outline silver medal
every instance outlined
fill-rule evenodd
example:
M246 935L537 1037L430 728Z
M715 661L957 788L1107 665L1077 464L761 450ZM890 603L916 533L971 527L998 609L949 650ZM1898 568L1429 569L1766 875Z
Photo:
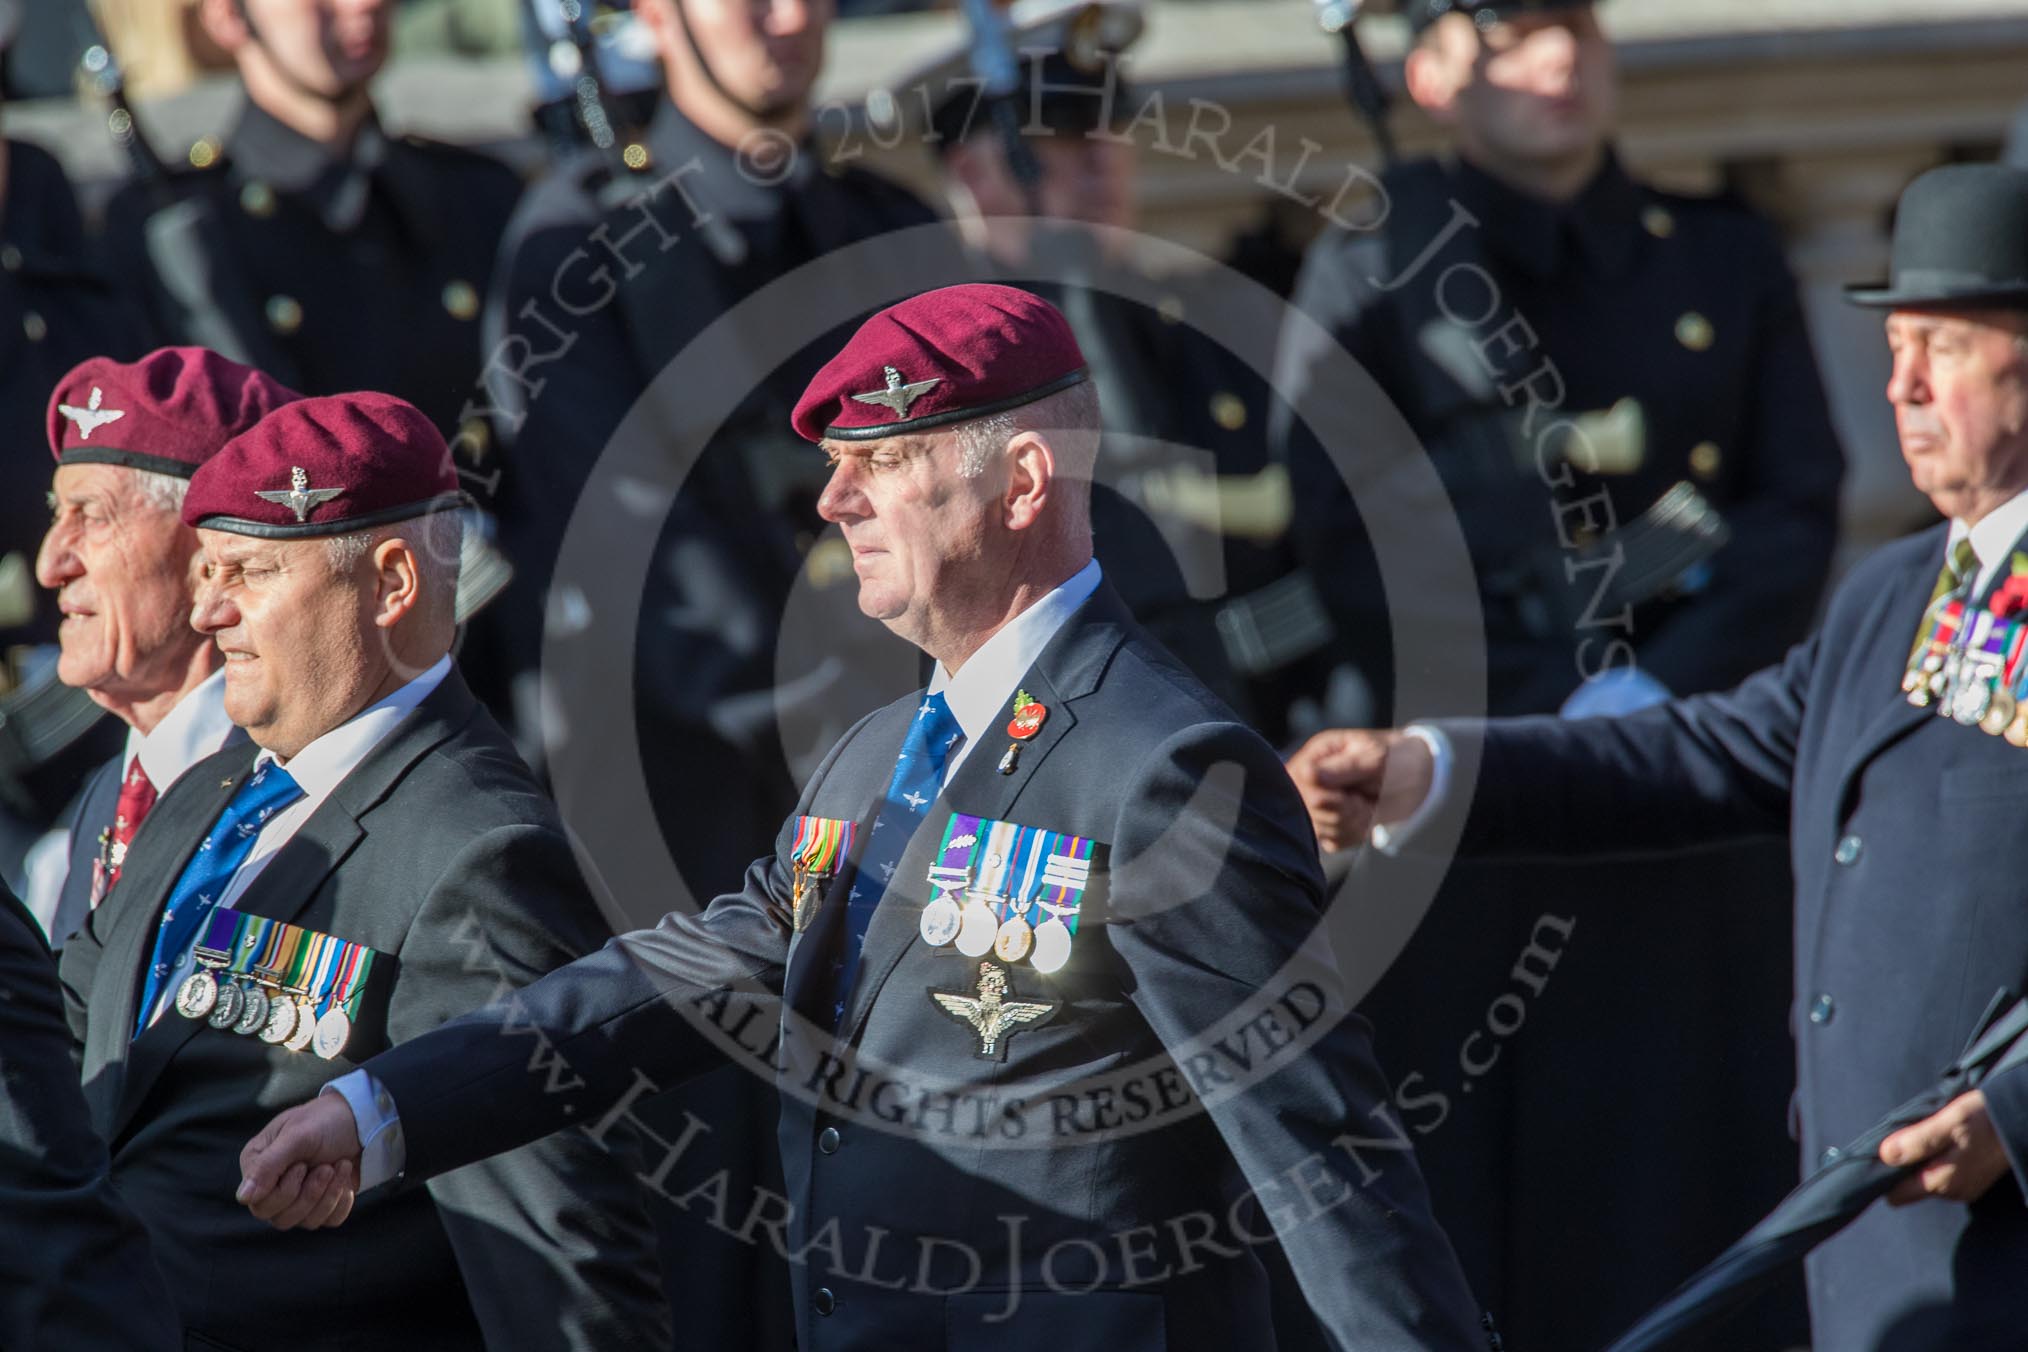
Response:
M233 1031L240 1036L251 1036L260 1032L265 1026L270 1012L271 1002L265 991L257 987L250 986L245 989L245 1003L240 1015L233 1025Z
M215 1005L207 1020L211 1027L223 1030L234 1026L244 1008L246 999L245 991L237 984L228 982L219 986Z
M1061 969L1069 960L1072 944L1072 935L1062 919L1052 916L1034 930L1031 964L1043 974L1052 974Z
M967 897L960 914L960 925L955 941L958 951L969 957L980 957L993 948L999 926L992 908L982 903L974 893Z
M932 947L941 947L951 943L960 934L962 914L958 905L946 894L940 894L924 908L920 918L919 929L922 940Z
M351 1021L342 1009L334 1005L325 1011L317 1022L312 1045L317 1055L326 1060L334 1059L342 1053L351 1032Z
M298 1007L295 1000L285 995L279 995L272 1000L268 1016L258 1033L260 1040L271 1045L283 1045L295 1034L298 1019Z
M179 990L176 1002L177 1011L186 1018L195 1019L203 1018L210 1013L218 998L218 982L209 970L199 970L188 977Z

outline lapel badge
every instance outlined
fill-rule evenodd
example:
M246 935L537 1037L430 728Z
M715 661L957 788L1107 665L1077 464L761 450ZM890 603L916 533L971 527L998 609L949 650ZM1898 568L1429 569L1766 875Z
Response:
M310 488L307 473L300 467L291 467L291 487L286 490L256 490L256 495L264 500L288 507L294 512L298 523L306 522L310 511L344 491L338 488Z
M911 383L907 382L896 367L889 365L883 368L885 389L851 395L855 401L885 407L900 417L906 417L912 403L940 382L941 377L932 377L925 380Z
M87 441L94 431L124 417L124 410L102 408L103 391L95 385L91 390L86 406L82 408L62 403L58 404L58 412L77 426L80 440Z
M1030 740L1039 732L1047 715L1047 707L1034 700L1024 688L1016 693L1013 709L1013 717L1007 728L1008 735L1017 741Z
M1009 984L1006 970L991 961L979 964L979 978L976 996L933 990L929 992L936 1005L949 1016L971 1027L980 1039L978 1055L986 1059L1005 1060L1005 1039L1013 1030L1045 1020L1060 1008L1060 1002L1027 1001L1007 998Z

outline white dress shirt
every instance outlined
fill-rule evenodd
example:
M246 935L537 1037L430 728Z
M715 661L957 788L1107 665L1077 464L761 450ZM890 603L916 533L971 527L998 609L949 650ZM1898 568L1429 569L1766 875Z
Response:
M288 772L304 795L266 821L247 857L220 894L219 905L230 908L279 852L295 835L336 788L450 672L450 659L445 656L422 674L336 728L313 741L285 763L265 750L256 758L255 766L272 761ZM173 1003L178 990L196 964L194 943L164 976L149 1024L160 1018Z
M1969 538L1980 566L1971 595L1976 597L1985 592L2001 569L2009 565L2013 548L2028 531L2028 491L2021 492L1985 516L1975 525L1968 525L1961 519L1952 519L1948 530L1945 558L1958 542ZM1384 853L1393 854L1404 848L1409 839L1440 809L1449 790L1454 753L1447 736L1438 728L1417 724L1405 730L1428 744L1435 764L1431 790L1410 817L1392 827L1377 824L1371 831L1371 841Z
M942 693L965 738L945 767L943 782L947 785L965 759L1011 717L1011 700L1036 658L1098 586L1103 574L1095 558L1005 625L952 674L939 662L926 693ZM321 1092L341 1096L351 1111L362 1148L359 1190L364 1191L400 1175L405 1159L398 1113L389 1093L365 1070L360 1068L325 1085Z

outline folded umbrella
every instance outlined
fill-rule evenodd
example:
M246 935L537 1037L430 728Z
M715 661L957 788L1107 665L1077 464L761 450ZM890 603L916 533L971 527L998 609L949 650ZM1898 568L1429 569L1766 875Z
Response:
M1844 1227L1921 1165L1891 1167L1879 1159L1880 1144L1894 1132L1933 1115L1958 1096L1976 1089L1992 1076L2028 1058L2028 999L2009 1004L2010 992L1997 993L1970 1044L1934 1084L1890 1112L1802 1182L1771 1213L1607 1348L1605 1352L1653 1352L1713 1323L1771 1284L1784 1269Z

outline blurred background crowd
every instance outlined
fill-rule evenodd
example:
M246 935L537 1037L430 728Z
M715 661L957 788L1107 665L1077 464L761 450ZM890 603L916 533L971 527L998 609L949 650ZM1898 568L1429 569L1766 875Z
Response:
M686 881L709 896L771 838L811 760L879 694L839 652L873 640L853 623L850 556L813 513L823 460L791 434L786 412L840 327L780 336L764 359L711 326L774 281L860 242L910 230L926 286L975 274L1033 284L1069 314L1095 371L1109 427L1095 506L1099 558L1145 624L1273 740L1446 713L1600 712L1735 683L1804 635L1842 562L1935 519L1899 464L1877 316L1842 305L1841 287L1885 272L1894 197L1934 164L2003 158L2028 63L2028 11L2005 0L1648 0L1508 6L1473 39L1412 13L1361 16L1362 64L1348 63L1341 8L1290 0L1021 1L982 44L978 14L902 0L586 0L41 0L1 6L0 319L0 874L47 917L78 782L126 733L52 678L57 611L39 568L51 386L80 359L198 342L313 394L372 388L403 395L438 421L473 500L462 666L539 768L602 724L557 684L585 597L558 568L581 521L631 508L594 467L624 422L696 462L668 501L637 622L632 689L649 794ZM1366 1002L1444 1224L1515 1347L1577 1347L1611 1334L1758 1215L1795 1173L1779 1132L1788 1092L1789 881L1782 847L1733 849L1692 876L1660 865L1462 866ZM1375 555L1366 529L1400 431L1436 468L1479 586L1470 608ZM697 341L736 405L721 421L658 376ZM1801 1342L1800 1299L1783 1290L1739 1324L1727 1347ZM1373 387L1347 391L1302 359L1309 320L1356 358ZM1395 657L1404 642L1486 667L1483 700ZM1517 408L1515 381L1583 443L1546 455ZM1530 1003L1482 1063L1488 1005L1517 988ZM1517 984L1516 957L1555 933L1554 980ZM1500 41L1561 93L1503 89ZM1483 342L1456 349L1428 335L1463 307ZM1458 268L1488 280L1480 295L1428 285ZM1296 1300L1282 1345L1309 1346ZM1016 100L977 100L1000 77Z

